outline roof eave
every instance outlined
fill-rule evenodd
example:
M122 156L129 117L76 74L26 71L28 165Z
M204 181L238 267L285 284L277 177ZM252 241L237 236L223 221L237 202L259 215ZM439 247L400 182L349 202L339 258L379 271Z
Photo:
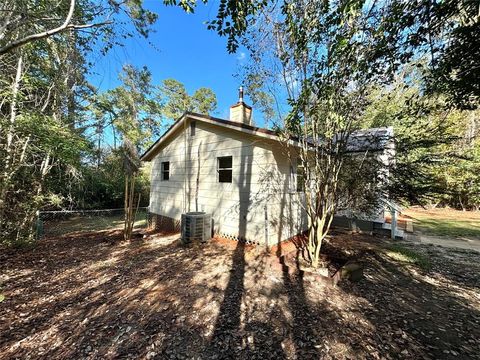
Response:
M224 127L236 131L240 131L247 134L273 140L278 140L278 135L273 131L267 129L259 128L244 124L232 122L233 121L216 118L206 115L198 114L190 112L185 112L180 118L176 120L174 124L148 149L144 153L140 158L141 161L151 161L157 153L157 150L166 139L168 139L169 135L175 132L187 118L200 121L211 124Z
M179 128L181 123L183 122L188 115L188 113L184 113L181 117L177 119L163 135L155 142L141 155L140 160L143 161L151 161L154 157L156 155L155 150L167 139L169 134L175 132L175 130Z

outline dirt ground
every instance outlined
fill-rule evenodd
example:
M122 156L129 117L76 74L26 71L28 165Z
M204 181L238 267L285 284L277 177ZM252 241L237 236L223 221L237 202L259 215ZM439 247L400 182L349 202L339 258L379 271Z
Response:
M3 250L0 254L0 286L5 299L0 305L0 359L152 358L165 359L412 359L480 359L480 255L476 252L406 244L430 259L431 268L426 270L394 260L384 251L385 240L362 235L337 234L330 241L331 245L354 251L364 250L365 277L358 283L344 282L335 288L308 282L301 277L270 267L271 257L258 248L246 247L239 243L212 242L186 247L179 246L177 235L114 242L103 236L79 236L43 240L32 250Z

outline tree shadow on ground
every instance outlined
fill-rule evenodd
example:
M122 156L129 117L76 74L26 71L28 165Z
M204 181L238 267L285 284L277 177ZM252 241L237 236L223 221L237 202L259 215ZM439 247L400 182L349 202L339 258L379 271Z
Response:
M312 329L312 325L310 322L313 317L306 296L303 277L301 273L292 276L288 271L286 266L284 266L283 273L283 280L288 299L289 307L293 317L292 324L292 335L294 344L296 357L299 359L310 357L311 358L318 358L319 354L317 348L318 340Z
M185 309L195 304L182 302L182 294L187 286L196 297L207 297L213 290L193 283L192 279L205 265L200 253L179 247L175 241L152 248L144 242L122 242L104 251L101 243L94 244L86 240L86 246L82 248L76 244L75 251L62 251L62 261L54 261L56 252L51 249L37 249L22 266L31 274L15 285L7 281L3 284L8 293L3 309L7 306L24 308L25 314L9 314L11 328L0 343L0 349L10 349L15 356L29 355L46 356L54 358L104 354L108 358L124 355L135 349L135 354L145 354L145 339L135 342L148 329L158 332L163 328L169 330L184 321L181 317ZM210 247L205 256L217 257L223 253L222 249ZM47 348L37 344L48 342L47 336L55 338L56 344ZM101 264L113 254L114 264ZM182 284L177 287L167 285L171 281L178 281ZM33 345L17 346L22 340ZM69 271L72 266L77 266L77 273ZM7 333L7 329L1 326L2 333ZM68 272L68 276L63 276L63 271Z
M305 359L316 358L445 358L459 356L476 358L475 345L480 336L478 325L480 315L471 298L475 292L475 282L462 284L460 274L451 277L453 262L428 274L415 272L415 268L402 266L379 251L367 252L365 278L358 283L344 283L338 288L325 288L285 271L272 272L266 265L269 259L266 254L253 251L240 242L232 249L212 243L180 247L175 236L148 240L123 241L111 243L92 239L51 242L19 255L2 255L2 286L6 299L0 306L0 358L173 358Z
M228 281L226 288L224 292L224 297L219 310L213 334L206 352L208 356L212 357L221 352L228 352L233 353L239 349L242 350L242 342L239 336L239 332L241 324L241 311L242 299L244 292L244 282L246 262L245 259L245 243L238 241L234 252L232 256L232 264Z
M389 258L381 252L369 252L366 261L367 266L365 279L357 284L345 283L341 284L341 290L365 301L365 305L358 309L370 325L365 331L363 339L357 339L353 345L358 350L364 352L375 349L378 354L395 358L422 358L441 359L458 358L459 354L466 358L473 358L479 354L475 347L480 334L478 324L480 312L472 306L471 299L468 299L468 287L463 283L456 283L449 278L448 269L444 267L445 278L437 272L437 281L430 277L436 273L422 273L420 269L402 264ZM462 294L466 289L467 293Z
M244 283L247 270L254 283L269 275L265 273L262 261L269 257L265 254L259 255L251 263L258 267L254 268L245 261L245 246L242 242L238 242L232 257L232 265L213 333L204 354L205 358L219 358L264 359L266 355L270 358L283 359L294 357L299 359L320 357L316 346L319 342L313 330L316 317L312 312L306 296L302 276L298 274L289 274L287 270L283 272L282 280L273 287L268 289L260 289L260 293L253 295L264 297L269 306L258 305L256 299L251 297L252 289L246 289ZM287 354L282 343L288 338L294 354ZM284 297L286 307L279 307L278 301L279 297ZM263 316L258 317L257 312L262 308ZM335 320L330 322L335 325Z

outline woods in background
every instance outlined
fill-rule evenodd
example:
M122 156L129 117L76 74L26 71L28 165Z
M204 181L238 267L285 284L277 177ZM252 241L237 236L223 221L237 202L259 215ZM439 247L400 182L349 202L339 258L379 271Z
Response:
M123 139L129 139L140 152L148 147L170 121L168 109L181 106L161 87L152 85L149 69L125 65L119 77L122 83L119 87L102 92L95 88L88 80L94 65L90 61L93 56L106 55L113 46L121 46L121 39L134 36L147 37L157 16L143 7L142 2L80 1L25 1L4 1L1 6L0 34L0 242L17 243L33 239L36 214L39 209L104 208L123 208L124 176L122 172L122 156L119 149ZM195 97L198 111L214 111L216 104L215 95L208 89L204 89ZM148 170L141 170L135 184L136 193L141 193L142 205L148 204ZM179 90L184 85L177 82Z
M461 109L448 106L444 94L427 94L422 91L422 81L413 67L398 76L390 87L372 87L368 95L369 103L363 117L365 127L393 126L395 132L396 150L396 165L392 174L390 188L391 196L406 205L411 204L427 206L447 206L464 210L480 210L480 110ZM406 78L410 86L405 86Z

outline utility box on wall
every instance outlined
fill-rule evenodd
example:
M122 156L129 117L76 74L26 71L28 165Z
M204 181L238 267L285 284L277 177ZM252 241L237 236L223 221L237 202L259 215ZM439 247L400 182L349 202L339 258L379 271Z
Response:
M181 234L182 242L186 244L191 242L195 240L199 240L205 242L211 239L212 227L211 215L204 212L190 212L181 215Z

